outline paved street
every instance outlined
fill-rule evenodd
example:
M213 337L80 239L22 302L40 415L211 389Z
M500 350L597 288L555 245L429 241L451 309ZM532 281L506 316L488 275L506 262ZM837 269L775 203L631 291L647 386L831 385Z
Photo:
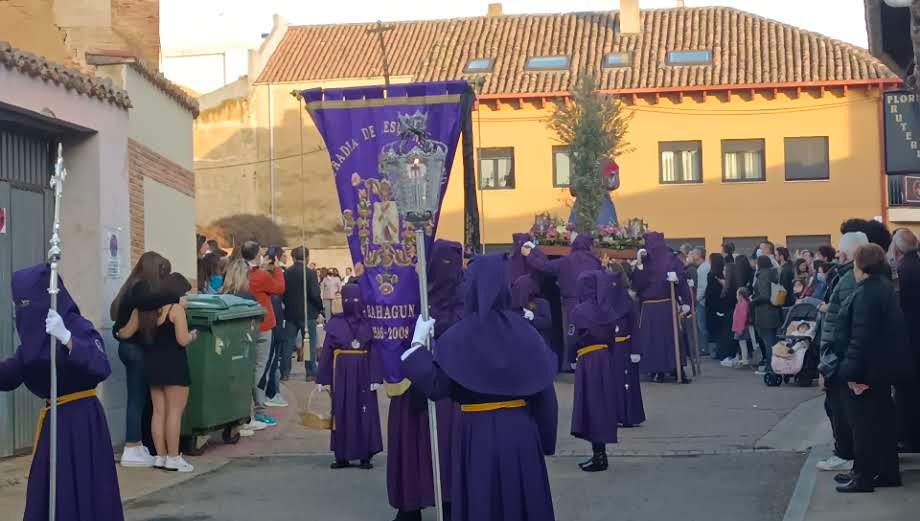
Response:
M621 443L610 447L612 471L588 477L575 466L589 451L588 445L568 435L572 390L568 377L561 377L557 387L561 403L559 455L548 460L558 518L567 521L616 520L656 520L674 518L685 520L734 519L774 521L782 518L806 455L782 431L798 432L780 421L801 404L819 395L817 390L792 387L768 389L751 372L726 369L706 363L703 376L690 386L646 384L643 389L650 420L641 428L621 430ZM299 427L296 413L313 386L291 380L287 394L302 402L285 410L284 427L229 447L216 445L202 461L218 457L236 458L230 463L208 474L128 503L127 518L134 521L165 521L277 519L302 518L307 511L310 519L363 520L390 520L385 487L385 457L376 458L377 468L369 472L357 470L329 471L328 434ZM759 447L759 442L778 438L785 441L782 451ZM386 412L386 399L381 399L382 413Z

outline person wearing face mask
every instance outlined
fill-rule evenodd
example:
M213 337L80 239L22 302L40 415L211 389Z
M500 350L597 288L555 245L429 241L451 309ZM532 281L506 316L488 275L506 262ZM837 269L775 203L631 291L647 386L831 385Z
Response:
M326 334L318 366L317 383L323 391L331 393L332 401L333 429L331 433L331 449L336 457L330 468L337 469L349 467L353 461L359 461L362 469L372 469L371 457L383 451L377 392L383 381L379 359L373 345L373 335L369 320L364 315L364 308L360 287L356 284L347 284L342 291L342 313L334 315L325 325Z
M50 337L57 338L55 355L58 371L57 507L58 519L72 521L120 521L124 519L110 436L104 409L96 396L96 386L112 374L102 338L89 321L84 318L62 281L58 281L57 311L51 310L48 290L51 271L47 263L14 272L12 279L12 293L15 309L16 329L21 343L11 358L0 361L0 392L11 392L24 385L37 397L47 401L50 395ZM39 417L25 503L24 521L47 521L49 517L49 484L50 422L46 405Z

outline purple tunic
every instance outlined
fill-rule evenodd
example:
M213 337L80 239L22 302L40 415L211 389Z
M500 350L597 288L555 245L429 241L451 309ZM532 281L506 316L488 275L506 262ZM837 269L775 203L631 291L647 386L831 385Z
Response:
M592 251L593 239L585 235L579 235L572 243L571 252L567 255L558 259L550 260L536 247L526 258L528 266L540 272L556 275L562 297L563 313L563 319L566 323L566 352L563 359L568 359L572 357L572 343L574 339L574 332L570 322L571 311L578 303L577 285L578 277L584 272L602 269L602 264Z
M120 521L124 519L110 436L102 404L93 396L58 406L58 441L57 506L59 519L70 521ZM50 338L45 332L44 323L51 302L47 291L50 271L47 265L41 265L16 272L13 277L13 296L16 309L16 326L22 343L13 357L0 363L0 391L12 391L23 384L39 398L47 399L50 394ZM102 339L89 321L83 318L69 294L59 280L58 311L72 335L72 351L58 344L56 349L59 397L94 389L112 373ZM24 521L48 521L48 513L50 420L46 418L42 426L29 477Z
M643 356L640 365L641 373L672 373L676 371L674 347L673 318L671 300L671 284L667 279L667 272L676 272L679 281L676 293L679 305L690 304L690 292L684 265L670 250L666 245L662 234L653 232L645 233L645 246L648 252L648 256L644 263L644 270L634 270L632 281L633 288L638 294L641 306L637 333L634 337ZM681 365L686 365L687 347L687 340L683 331L679 330Z
M572 311L571 318L575 331L574 351L570 362L576 362L573 411L571 430L573 436L595 443L616 443L618 418L617 404L618 384L609 350L614 338L616 325L611 312L609 287L613 285L614 275L603 271L596 270L582 274L579 280L579 303ZM578 356L577 349L596 349Z
M483 412L462 412L457 419L452 446L452 521L553 521L554 517L551 492L544 457L555 452L558 407L553 386L556 359L537 332L522 317L510 310L509 272L504 255L477 256L470 266L464 318L441 336L432 354L420 348L403 362L402 368L415 387L432 399L449 398L459 404L479 404L524 399L525 407L504 408Z
M381 384L383 380L369 322L362 317L361 293L357 284L347 284L342 291L343 313L333 316L326 325L326 335L318 365L317 384L331 385L333 424L330 447L338 461L368 460L383 450L381 429L376 391L370 391L371 384Z
M646 420L640 385L640 364L632 363L629 355L636 354L642 355L638 343L632 340L632 336L635 332L635 328L638 312L638 307L626 293L626 297L629 301L629 311L616 320L616 342L612 349L612 354L614 373L617 378L617 387L615 395L617 404L617 415L620 424L625 427L631 427L638 426Z
M388 422L388 447L387 478L389 502L394 508L405 511L415 511L435 505L427 405L427 399L416 387L412 387L402 395L391 398ZM436 321L435 339L463 317L463 299L462 244L439 239L434 242L429 258L429 313ZM458 406L448 398L436 402L439 453L441 472L442 496L445 502L450 502L451 464L451 440L459 410Z

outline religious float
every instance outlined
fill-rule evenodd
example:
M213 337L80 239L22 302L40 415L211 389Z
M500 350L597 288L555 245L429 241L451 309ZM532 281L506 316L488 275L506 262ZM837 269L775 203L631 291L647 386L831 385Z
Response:
M637 252L643 245L643 235L648 229L647 223L641 219L634 218L628 220L623 224L599 224L592 233L594 240L594 252L598 257L623 261L635 259ZM547 213L536 215L530 232L541 249L547 256L562 256L570 253L570 244L578 234L571 223Z

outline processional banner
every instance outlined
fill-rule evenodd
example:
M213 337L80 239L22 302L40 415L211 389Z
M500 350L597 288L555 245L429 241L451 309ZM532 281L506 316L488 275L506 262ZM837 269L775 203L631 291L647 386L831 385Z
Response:
M402 209L398 206L409 198L436 198L437 204L424 224L426 249L431 247L437 228L440 210L456 150L464 111L464 98L471 90L465 81L441 82L339 89L312 89L301 92L307 109L323 138L331 160L348 245L382 362L386 383L395 384L403 380L399 367L399 357L410 342L416 319L421 312L418 275L415 270L417 251L415 226L404 218L406 203ZM420 191L418 182L426 185Z

